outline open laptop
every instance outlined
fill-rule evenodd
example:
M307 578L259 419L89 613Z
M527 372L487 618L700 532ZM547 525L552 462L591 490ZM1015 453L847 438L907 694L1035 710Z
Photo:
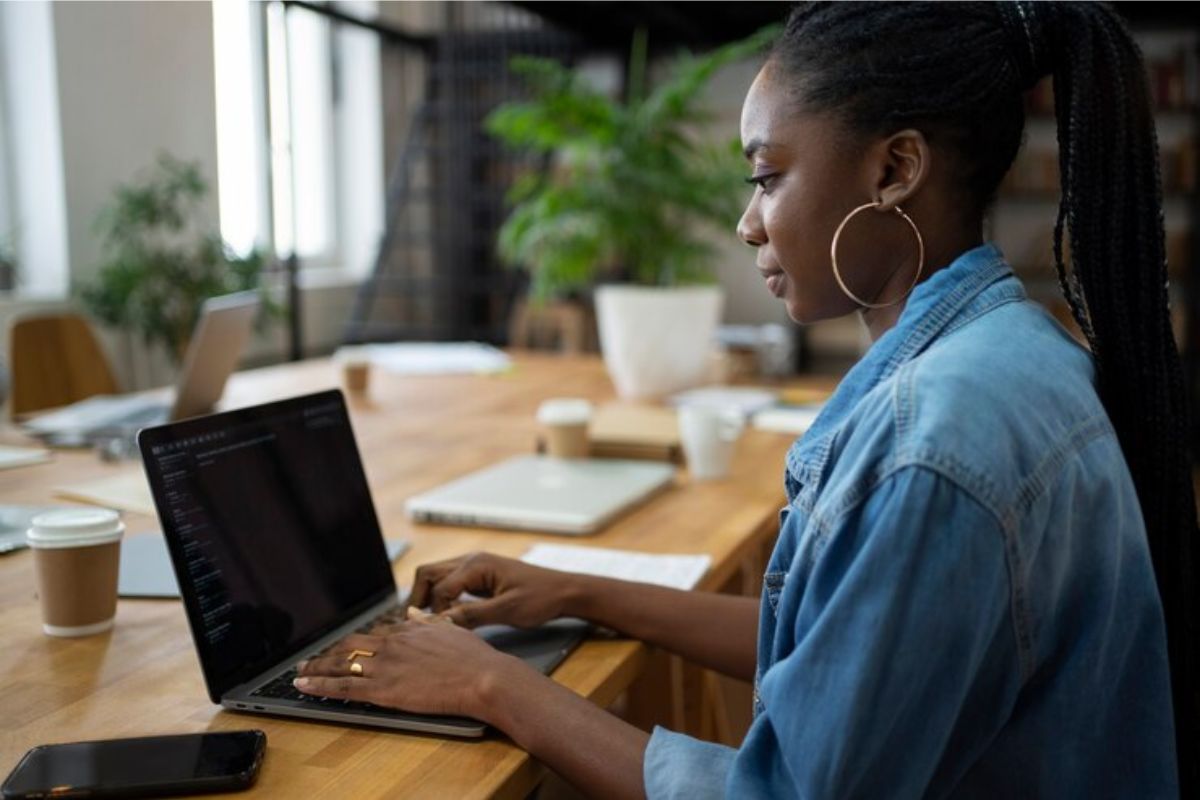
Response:
M322 651L350 633L403 611L342 395L335 390L142 430L137 439L211 700L230 709L469 737L482 735L486 725L473 719L407 714L371 705L305 696L291 687L295 663ZM564 620L529 632L495 625L478 632L492 643L548 674L586 634L586 624Z
M593 533L621 514L646 500L671 483L675 475L674 465L637 460L599 459L563 459L545 456L526 455L515 457L410 498L405 505L408 515L416 521L455 525L478 526L578 535Z
M220 398L228 378L236 367L250 335L260 304L258 293L253 290L211 298L205 301L187 350L173 397L168 400L161 393L95 396L50 413L38 416L24 422L24 427L33 434L46 437L58 444L86 444L97 438L127 434L131 436L139 428L208 413Z

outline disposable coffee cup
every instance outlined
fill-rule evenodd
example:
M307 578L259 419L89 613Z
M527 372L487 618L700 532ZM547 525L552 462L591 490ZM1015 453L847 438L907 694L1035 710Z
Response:
M362 360L349 360L343 363L343 370L344 380L347 390L352 393L365 393L369 385L370 369L370 361Z
M545 400L538 409L537 418L544 432L547 454L553 457L572 459L577 458L586 458L589 454L588 426L592 416L592 406L587 400L564 398Z
M106 631L112 627L116 609L120 541L125 529L118 512L106 509L79 508L50 511L34 517L26 534L27 542L33 551L44 633L52 636L69 637L86 636Z

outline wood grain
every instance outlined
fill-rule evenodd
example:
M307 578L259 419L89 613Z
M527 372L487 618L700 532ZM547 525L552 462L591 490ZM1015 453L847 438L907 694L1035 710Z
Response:
M209 703L181 605L177 601L121 600L112 632L78 640L55 639L41 634L29 551L0 558L0 773L8 772L26 749L40 743L194 731L260 728L268 732L268 755L254 794L263 797L524 797L541 780L542 767L495 732L475 742L230 713ZM518 557L533 542L562 539L540 535L412 524L402 514L405 497L505 457L531 450L536 436L535 409L549 396L580 396L603 402L614 397L598 358L518 354L514 371L498 376L399 377L375 370L368 395L347 397L353 424L385 536L411 539L414 548L396 565L397 581L407 586L417 564L483 549ZM579 543L654 552L709 553L714 563L702 586L714 590L743 580L743 564L756 570L775 530L782 497L781 466L790 437L748 430L738 447L729 480L694 484L683 472L670 490ZM636 641L597 638L582 645L552 676L555 680L606 708L627 690L647 665L650 653ZM108 465L86 452L58 452L53 463L0 472L0 504L53 502L50 486L102 477L133 465ZM247 405L338 386L337 367L324 359L236 374L226 391L225 408ZM129 535L158 535L156 519L132 514L126 517Z

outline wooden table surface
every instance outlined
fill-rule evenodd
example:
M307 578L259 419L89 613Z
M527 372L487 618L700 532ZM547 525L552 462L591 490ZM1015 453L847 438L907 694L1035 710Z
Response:
M180 602L173 600L120 600L113 631L81 639L58 639L41 634L30 551L0 556L0 773L5 775L27 749L40 743L258 727L268 734L268 753L254 793L262 797L524 797L544 774L539 764L497 732L472 741L236 714L209 702ZM708 553L714 562L701 588L726 586L746 560L774 538L782 493L781 469L790 436L748 430L738 444L730 479L692 483L683 471L672 488L592 537L572 538L412 524L403 515L405 497L509 456L531 450L536 434L535 409L550 396L580 396L602 402L614 399L612 387L598 358L516 354L514 371L496 376L401 377L374 370L366 396L347 396L350 412L385 537L411 539L413 547L395 566L398 583L408 585L418 564L481 549L518 557L532 542L552 540L653 552ZM628 688L647 664L647 648L631 640L587 641L554 672L553 679L606 707ZM91 452L59 451L51 463L0 472L0 504L54 503L53 487L141 468L137 463L104 464ZM223 407L238 407L338 386L340 373L331 361L317 360L239 373L229 382ZM127 513L127 535L157 535L157 519Z

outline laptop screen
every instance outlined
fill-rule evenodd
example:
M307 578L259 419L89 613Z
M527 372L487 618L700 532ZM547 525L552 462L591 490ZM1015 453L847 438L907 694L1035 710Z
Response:
M228 690L280 661L397 591L341 392L333 391L144 430L138 439L157 509L170 550L209 691L215 702Z

